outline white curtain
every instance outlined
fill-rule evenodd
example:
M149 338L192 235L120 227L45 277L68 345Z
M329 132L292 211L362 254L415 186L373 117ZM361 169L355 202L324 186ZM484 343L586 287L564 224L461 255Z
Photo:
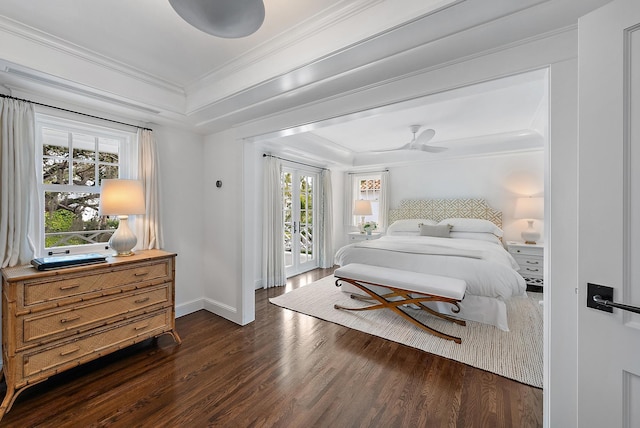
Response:
M162 229L160 219L159 183L158 164L155 139L152 131L145 129L138 129L138 178L142 180L145 194L145 198L146 214L136 220L136 235L138 238L138 247L142 249L159 249L163 247L163 242Z
M319 249L319 264L321 268L328 268L334 265L332 238L333 231L332 212L332 194L331 171L324 169L321 174L321 200L319 216L320 221L318 230L320 238Z
M0 98L0 257L1 267L14 266L20 264L28 264L34 256L35 247L33 241L39 232L37 217L38 197L35 161L35 120L33 104L9 98Z
M379 198L379 221L381 230L386 230L388 223L389 199L389 171L383 171L381 174L381 178Z
M345 230L350 231L357 230L352 223L353 216L354 202L355 195L354 190L356 186L356 176L351 173L346 173L346 181L344 208L345 210L343 218L344 218L344 224Z
M286 285L286 277L284 253L284 239L283 200L281 178L282 168L280 160L271 156L265 156L264 176L263 225L263 259L262 268L263 288Z

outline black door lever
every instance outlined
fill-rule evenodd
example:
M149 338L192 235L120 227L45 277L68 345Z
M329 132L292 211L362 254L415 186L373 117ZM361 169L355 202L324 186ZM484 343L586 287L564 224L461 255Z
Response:
M613 288L596 284L588 283L587 298L587 306L596 309L608 312L613 312L613 308L624 310L640 314L640 307L617 303L613 302Z

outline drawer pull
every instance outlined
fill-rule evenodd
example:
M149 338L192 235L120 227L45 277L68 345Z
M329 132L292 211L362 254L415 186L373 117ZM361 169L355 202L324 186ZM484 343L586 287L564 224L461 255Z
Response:
M148 324L144 324L146 325L138 326L134 327L134 330L137 331L146 329L150 326Z
M76 349L72 349L65 351L60 352L60 356L66 356L74 353L79 351L81 349L78 347L74 348Z
M133 275L136 277L140 277L145 276L149 274L149 272L137 272Z
M540 263L537 261L533 261L527 260L526 263L529 264L533 265L537 265Z
M133 303L140 304L138 303L143 303L148 301L151 299L148 297L146 297L141 299L135 300L135 302Z
M60 323L65 323L73 321L80 319L80 316L78 315L74 316L76 317L72 317L60 319Z
M59 289L63 291L79 288L80 286L79 284L76 284L72 285L60 286Z
M537 272L540 270L536 268L537 269L528 268L527 266L526 270L530 272Z

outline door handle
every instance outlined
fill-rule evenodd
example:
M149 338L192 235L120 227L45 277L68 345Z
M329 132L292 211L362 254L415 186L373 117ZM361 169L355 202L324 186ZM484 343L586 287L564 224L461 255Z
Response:
M293 232L294 234L297 233L297 222L294 221L293 224Z
M616 308L636 313L640 313L640 307L637 307L629 305L617 303L604 299L599 295L593 295L593 301L601 305L608 307Z
M613 308L624 310L640 314L640 307L633 306L614 302L613 299L613 288L596 284L588 283L587 298L587 306L596 309L608 312L613 312Z

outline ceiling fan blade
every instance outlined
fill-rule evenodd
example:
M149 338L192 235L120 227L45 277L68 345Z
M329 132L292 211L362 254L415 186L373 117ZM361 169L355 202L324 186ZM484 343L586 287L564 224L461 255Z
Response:
M426 129L425 131L421 132L419 136L416 138L416 142L422 144L424 144L430 141L435 135L435 130L431 129Z
M391 149L385 150L375 150L371 152L375 153L380 153L396 151L403 150L411 150L411 143L408 143L398 148Z
M422 144L418 147L418 149L423 151L433 153L439 153L447 150L449 148L437 146L433 146Z

